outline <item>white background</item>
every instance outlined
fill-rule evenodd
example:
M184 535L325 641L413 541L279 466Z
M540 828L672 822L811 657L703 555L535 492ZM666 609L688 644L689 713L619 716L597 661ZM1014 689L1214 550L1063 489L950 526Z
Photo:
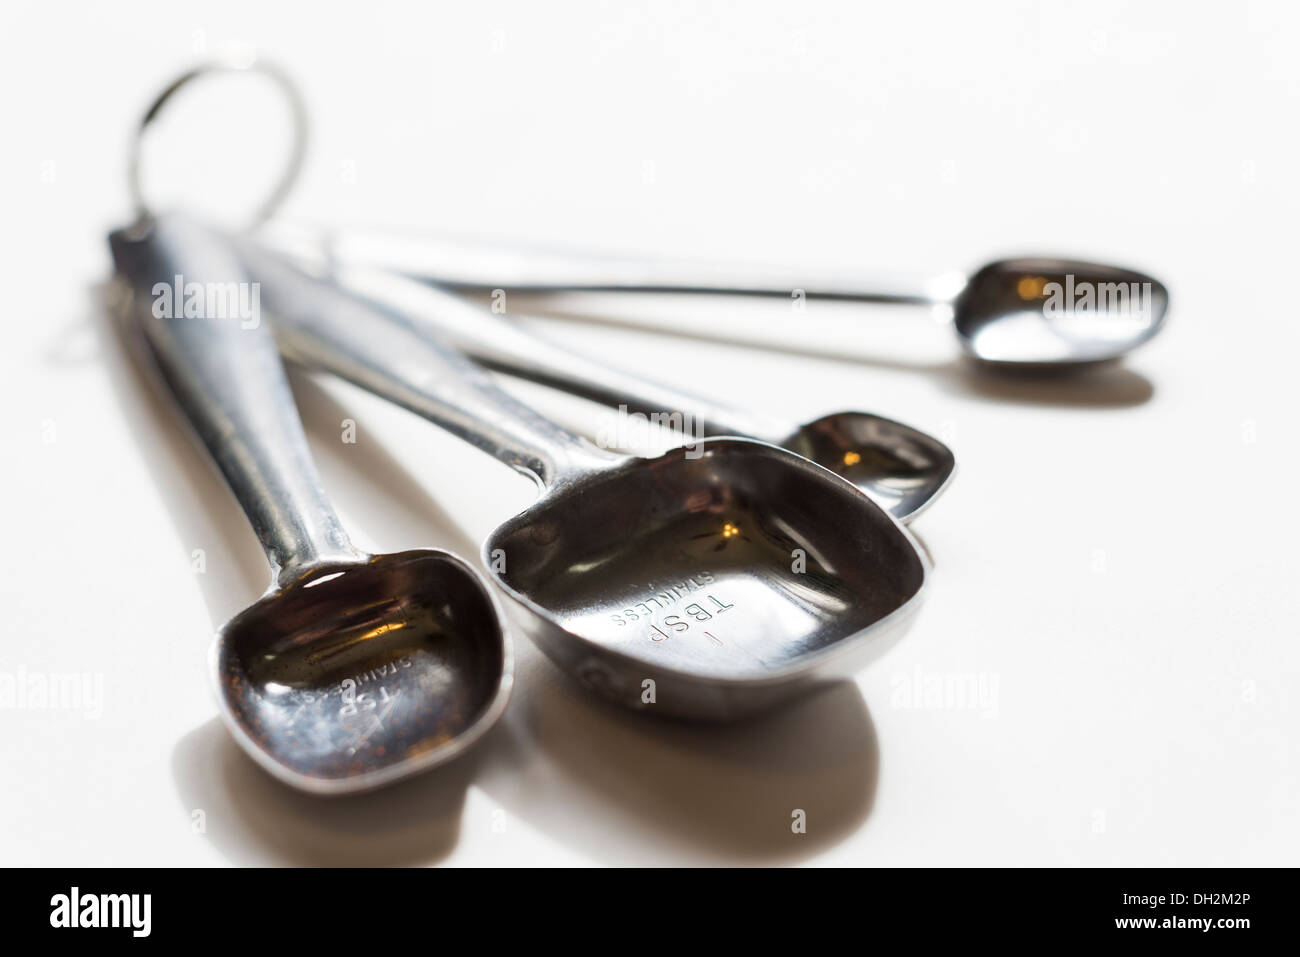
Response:
M1295 864L1300 846L1297 675L1296 323L1298 11L1286 3L1182 4L570 4L272 5L223 3L56 6L8 1L0 14L4 303L0 671L102 677L102 712L0 709L0 861L7 864L515 863L1122 864ZM298 218L700 257L926 275L1018 252L1062 253L1143 267L1169 284L1174 304L1165 333L1117 369L1067 382L998 381L958 363L951 335L923 311L814 304L800 317L781 301L568 300L545 328L575 346L738 403L803 419L846 407L883 412L945 437L961 463L951 490L914 526L937 565L931 596L909 638L851 684L749 724L716 730L662 724L593 704L521 638L517 693L501 726L465 761L364 799L314 800L275 784L245 758L218 724L202 666L212 631L266 587L265 562L233 501L168 407L153 394L107 331L94 288L109 275L104 232L126 218L125 159L132 129L155 90L198 58L252 49L283 64L304 86L316 124L306 171L285 212ZM433 544L473 556L488 530L531 500L531 484L423 422L342 386L297 377L298 398L329 489L360 546L389 550ZM284 149L274 102L217 82L178 102L150 180L227 215L246 206ZM971 707L929 707L908 697L917 682L976 676L991 694ZM520 388L537 405L592 428L605 421L598 408ZM357 445L339 441L343 418L359 422ZM807 811L808 834L790 833L794 808Z

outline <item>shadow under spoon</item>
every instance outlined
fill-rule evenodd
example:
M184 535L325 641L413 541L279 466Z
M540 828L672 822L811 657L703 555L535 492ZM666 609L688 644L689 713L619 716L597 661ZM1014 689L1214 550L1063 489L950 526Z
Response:
M193 289L240 289L247 278L231 245L203 227L179 217L167 217L109 236L117 272L131 291L128 318L144 339L164 382L227 481L263 546L274 573L269 592L223 627L213 643L210 668L223 720L242 748L275 777L306 792L341 794L371 789L439 765L463 751L488 730L504 710L512 682L512 657L504 619L493 592L470 565L451 553L429 548L372 556L353 547L327 499L309 451L272 335L255 314L242 320L231 307L198 317L183 308Z
M329 371L429 419L533 479L542 491L536 502L489 534L482 547L485 565L512 601L530 637L563 669L593 691L626 707L665 715L714 719L737 718L852 673L901 637L918 609L929 567L911 536L891 515L848 483L796 454L754 439L708 438L695 456L680 447L653 458L613 454L547 420L498 388L486 371L445 344L435 331L402 312L377 306L309 275L279 256L244 245L245 264L256 280L283 352L296 362ZM432 287L412 284L438 308L454 308L460 298Z

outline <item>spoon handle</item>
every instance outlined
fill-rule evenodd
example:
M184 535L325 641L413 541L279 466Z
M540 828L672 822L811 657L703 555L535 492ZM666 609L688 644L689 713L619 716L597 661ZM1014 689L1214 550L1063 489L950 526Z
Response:
M419 328L431 330L445 341L488 367L573 393L597 402L642 414L682 432L702 437L727 435L757 438L778 443L797 427L781 421L741 411L567 349L534 332L514 318L507 318L484 307L452 299L422 283L382 270L331 263L329 279L371 301L390 305Z
M109 236L116 267L131 289L131 318L139 327L164 380L233 491L264 548L277 582L283 585L316 566L365 558L350 542L326 496L306 442L274 340L261 318L259 293L228 244L199 225L171 215L142 228L116 231Z
M245 263L260 283L282 352L291 360L331 372L432 421L534 479L544 490L624 460L546 419L499 388L485 371L443 341L433 329L415 326L404 314L369 302L307 272L281 257L248 244L241 246ZM433 287L421 287L421 292L440 301L439 309L453 321L478 322L482 309Z
M529 248L471 240L406 235L356 228L322 230L281 224L268 231L269 242L284 252L326 239L334 255L340 262L381 267L417 279L465 291L487 292L499 289L522 294L576 291L710 294L821 299L896 304L931 304L947 302L953 293L951 277L935 282L884 277L874 278L857 273L832 273L733 263L713 263L577 252L550 248Z

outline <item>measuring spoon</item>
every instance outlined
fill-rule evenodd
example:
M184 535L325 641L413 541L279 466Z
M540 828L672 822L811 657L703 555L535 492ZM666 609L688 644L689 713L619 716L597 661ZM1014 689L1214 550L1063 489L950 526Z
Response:
M753 438L786 448L842 476L903 522L911 521L941 493L953 475L956 461L950 449L936 438L891 419L864 412L835 412L801 425L744 412L572 352L477 304L454 298L382 270L350 266L331 257L324 265L330 279L372 301L394 305L411 321L438 331L444 340L489 367L574 393L592 400L646 415L669 427L693 436L735 436Z
M477 572L457 556L433 548L370 556L351 545L321 487L272 337L260 320L259 297L229 245L187 219L167 217L109 236L117 271L132 290L131 312L165 382L223 474L262 543L273 570L273 584L263 597L224 626L211 647L210 666L222 717L238 743L267 771L296 788L325 795L373 789L448 761L484 734L504 711L512 681L512 655L499 604Z
M626 706L674 716L721 719L736 718L853 671L900 636L919 605L929 568L912 537L884 509L826 470L788 451L753 439L710 438L696 454L682 447L650 459L609 452L562 428L501 391L484 370L444 345L434 331L319 281L279 257L245 247L245 261L261 290L283 352L293 360L327 370L431 420L535 480L541 491L537 502L490 533L483 544L484 564L517 606L527 632L560 667L603 696Z
M1125 268L1070 259L1040 257L1007 259L990 262L968 277L947 276L911 285L888 279L873 282L858 274L813 273L752 266L671 261L502 246L483 242L406 236L356 228L328 231L333 254L342 262L378 266L461 291L505 290L522 294L582 291L679 293L790 297L944 307L962 351L972 359L1006 371L1021 368L1055 371L1116 359L1152 338L1164 324L1169 299L1166 287L1151 276ZM272 241L290 248L319 230L285 225L271 231Z

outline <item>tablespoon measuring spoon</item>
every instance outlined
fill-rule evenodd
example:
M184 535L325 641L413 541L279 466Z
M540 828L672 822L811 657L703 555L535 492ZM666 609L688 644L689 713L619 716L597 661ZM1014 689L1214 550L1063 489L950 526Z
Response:
M503 712L512 683L512 655L503 615L493 591L470 565L448 552L428 548L374 556L355 549L338 522L310 456L273 338L258 313L258 300L230 245L191 221L168 216L110 236L116 268L132 290L130 313L169 389L223 474L262 543L274 573L269 592L223 627L212 645L210 667L222 717L238 743L269 773L298 789L327 795L370 790L446 762L482 736Z
M972 359L1006 371L1023 368L1054 372L1116 359L1151 339L1165 323L1169 296L1165 286L1150 276L1127 268L1064 258L1035 257L1004 259L988 263L969 276L946 276L910 284L894 279L871 280L859 274L800 272L776 268L584 254L552 249L521 248L470 241L405 236L356 228L328 230L334 255L343 262L384 267L409 276L464 291L485 292L500 289L515 293L636 292L770 296L932 306L949 319L962 351ZM273 225L269 236L289 248L316 231L306 227Z
M352 268L335 257L315 263L331 280L373 301L392 305L412 321L436 330L444 340L486 366L634 412L699 439L706 436L734 436L755 438L786 448L842 476L903 522L912 520L938 497L954 474L955 460L952 451L935 437L891 419L865 412L838 412L798 425L732 408L577 354L478 304L428 291L428 287L378 269Z
M901 637L919 605L929 565L908 532L877 504L826 470L784 449L746 438L709 438L694 458L680 447L651 459L611 453L553 423L503 392L483 369L445 345L432 330L311 277L280 257L244 246L246 266L257 280L283 352L295 361L330 371L433 421L532 478L542 491L537 502L490 533L483 544L484 564L517 608L525 631L560 667L603 696L627 707L687 718L732 719L763 708L829 680L845 677Z

